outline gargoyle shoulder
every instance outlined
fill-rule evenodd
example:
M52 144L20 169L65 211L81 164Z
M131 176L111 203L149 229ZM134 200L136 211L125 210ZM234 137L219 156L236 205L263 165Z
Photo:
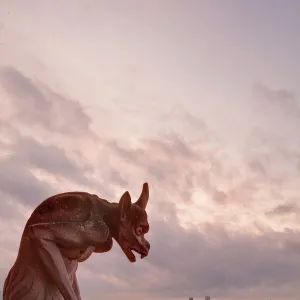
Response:
M96 196L83 192L69 192L67 193L57 194L44 200L40 205L36 207L29 219L26 225L30 225L38 223L59 222L84 222L90 219L93 203L95 201L91 200Z

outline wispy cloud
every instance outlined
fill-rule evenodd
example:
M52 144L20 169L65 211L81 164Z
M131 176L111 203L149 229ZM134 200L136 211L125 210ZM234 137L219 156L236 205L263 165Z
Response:
M28 126L45 128L57 134L64 134L72 136L74 138L90 134L90 138L94 138L94 134L90 130L91 119L84 112L82 107L77 101L69 99L57 93L35 79L35 81L25 76L18 70L12 67L2 67L0 71L0 76L3 88L7 93L10 101L12 112L9 119L17 124L24 123Z

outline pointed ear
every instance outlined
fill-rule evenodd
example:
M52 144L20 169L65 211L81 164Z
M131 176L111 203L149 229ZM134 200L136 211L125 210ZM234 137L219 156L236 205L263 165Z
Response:
M122 196L119 202L120 210L120 216L122 221L126 220L130 212L131 208L131 197L128 191L126 191Z
M149 188L148 183L145 182L143 185L142 191L140 196L138 200L137 200L135 204L139 206L143 209L145 210L149 199Z

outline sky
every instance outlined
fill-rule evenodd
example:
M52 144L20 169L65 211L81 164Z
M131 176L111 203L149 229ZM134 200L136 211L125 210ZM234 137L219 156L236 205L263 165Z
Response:
M95 254L79 266L78 277L83 299L143 299L148 300L203 299L206 294L218 300L257 299L300 299L300 208L299 204L300 150L300 103L299 97L300 59L300 1L176 0L109 0L63 0L41 1L1 0L0 5L0 192L1 198L0 221L0 287L16 258L21 235L26 221L35 207L46 198L60 192L79 190L90 192L110 201L118 201L127 189L135 200L139 195L143 182L147 181L150 187L149 214L151 250L148 257L131 265L116 244L109 253Z

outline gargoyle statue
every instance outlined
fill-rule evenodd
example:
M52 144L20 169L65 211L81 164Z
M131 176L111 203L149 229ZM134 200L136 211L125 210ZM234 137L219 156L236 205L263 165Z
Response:
M137 252L143 258L147 256L151 245L144 236L149 230L148 218L146 211L149 195L148 183L144 183L141 195L135 203L131 203L131 198L128 190L123 194L118 203L111 203L95 195L84 192L69 192L55 195L42 202L33 212L26 224L23 232L17 257L13 266L10 270L4 284L3 300L81 300L76 274L78 263L87 260L92 253L103 253L109 251L113 244L113 239L118 243L130 262L136 261L133 251Z

